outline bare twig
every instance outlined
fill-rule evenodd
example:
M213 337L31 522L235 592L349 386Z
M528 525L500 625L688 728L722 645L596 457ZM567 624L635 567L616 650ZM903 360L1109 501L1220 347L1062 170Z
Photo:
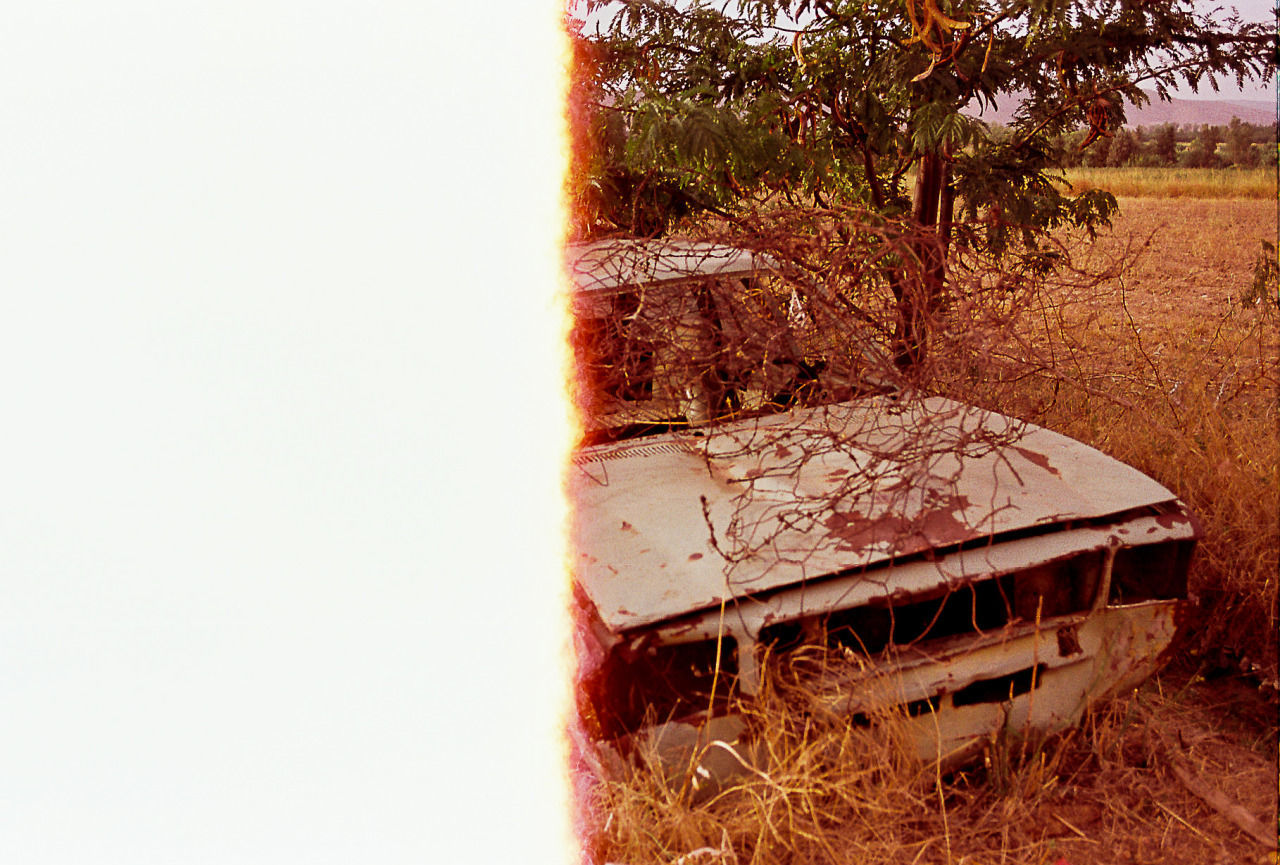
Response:
M1273 851L1278 847L1274 831L1269 833L1258 819L1220 790L1209 786L1197 778L1175 759L1171 764L1172 772L1187 789L1268 850Z

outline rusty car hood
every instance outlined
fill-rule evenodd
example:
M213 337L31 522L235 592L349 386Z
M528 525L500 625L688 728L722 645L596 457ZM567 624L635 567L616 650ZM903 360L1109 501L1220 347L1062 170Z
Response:
M715 607L724 600L766 593L829 575L1009 533L1098 518L1175 500L1171 492L1140 472L1068 437L942 398L879 396L850 402L586 448L576 453L567 483L575 511L573 573L608 629L619 632Z

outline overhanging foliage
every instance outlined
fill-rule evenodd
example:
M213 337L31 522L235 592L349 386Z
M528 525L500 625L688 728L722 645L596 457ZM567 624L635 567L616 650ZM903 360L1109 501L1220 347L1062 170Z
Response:
M1175 84L1216 87L1221 77L1239 81L1275 74L1275 39L1266 25L1242 23L1234 13L1198 13L1189 0L956 0L741 0L735 3L582 0L571 9L576 60L572 107L577 139L570 191L577 235L664 233L682 217L701 212L732 214L770 202L865 205L892 217L922 209L907 185L931 154L942 157L930 168L948 176L929 191L939 197L947 187L974 216L979 208L993 217L965 241L1001 250L1013 235L1026 241L1062 223L1093 225L1106 220L1115 204L1102 195L1074 198L1061 179L1061 134L1084 127L1089 141L1110 135L1123 121L1125 107L1149 99L1139 84L1166 98ZM986 105L1015 92L1028 94L1011 128L997 134L961 110ZM937 213L936 200L922 208Z

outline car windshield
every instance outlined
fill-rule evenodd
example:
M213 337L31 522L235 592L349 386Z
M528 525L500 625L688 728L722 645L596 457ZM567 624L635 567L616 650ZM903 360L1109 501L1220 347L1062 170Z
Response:
M614 241L579 245L570 249L570 268L575 284L571 338L576 364L576 400L582 414L588 443L621 439L786 410L795 406L842 401L879 388L873 370L882 366L867 334L853 334L848 317L838 315L831 298L817 297L785 279L772 259L729 247L673 241L643 243Z

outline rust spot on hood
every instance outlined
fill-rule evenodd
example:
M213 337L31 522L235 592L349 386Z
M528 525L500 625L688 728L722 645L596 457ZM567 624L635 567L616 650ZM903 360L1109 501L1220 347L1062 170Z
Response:
M898 547L897 539L906 532L908 523L902 516L890 513L871 519L860 512L855 511L847 513L833 513L823 521L831 536L840 540L838 549L853 551L859 550L886 542L892 542Z
M973 529L962 519L963 511L971 503L964 495L950 494L937 497L925 512L911 519L891 511L872 517L857 511L830 514L823 523L831 536L839 541L837 549L844 551L857 551L887 543L895 553L909 554L933 547L961 542L973 536Z
M1047 457L1042 453L1025 448L1016 446L1012 446L1012 450L1014 450L1029 462L1049 472L1055 476L1061 477L1061 473L1056 467L1052 466Z

